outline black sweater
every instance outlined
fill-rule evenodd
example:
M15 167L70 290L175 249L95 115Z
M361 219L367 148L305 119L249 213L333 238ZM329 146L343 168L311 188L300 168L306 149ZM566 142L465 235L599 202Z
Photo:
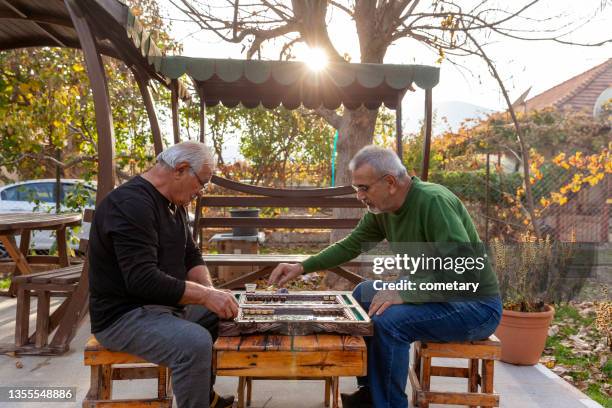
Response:
M196 265L204 265L200 251L196 247L188 229L185 208L173 206L152 184L138 175L111 192L97 207L91 227L89 246L89 278L91 329L93 333L104 330L125 313L145 304L156 304L177 306L184 292L187 272Z

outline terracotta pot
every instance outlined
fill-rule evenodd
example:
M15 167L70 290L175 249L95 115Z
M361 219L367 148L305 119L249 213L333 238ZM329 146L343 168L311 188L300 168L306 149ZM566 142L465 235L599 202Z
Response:
M538 362L544 349L548 333L548 329L553 318L555 310L551 305L545 305L545 312L519 312L507 310L503 310L501 321L495 333L502 343L502 355L501 360L505 362L520 365L534 365Z

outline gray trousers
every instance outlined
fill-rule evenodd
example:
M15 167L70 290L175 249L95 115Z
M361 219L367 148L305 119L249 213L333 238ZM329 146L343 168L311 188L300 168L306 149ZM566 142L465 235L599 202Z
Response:
M133 354L153 363L169 367L172 371L172 381L173 389L179 408L208 408L211 388L214 381L212 377L212 346L217 334L217 316L200 305L187 305L184 310L160 305L147 305L131 311L122 316L108 328L94 335L101 345L111 350Z

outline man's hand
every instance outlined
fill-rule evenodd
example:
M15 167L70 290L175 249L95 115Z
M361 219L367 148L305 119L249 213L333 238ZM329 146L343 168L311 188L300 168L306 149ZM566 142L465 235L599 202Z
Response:
M392 290L387 290L383 291L378 291L372 300L370 307L367 314L371 317L375 314L380 315L390 306L396 304L403 304L404 302L400 295L398 291Z
M272 272L268 280L268 284L278 284L279 286L283 286L289 281L294 279L299 276L303 273L303 266L298 263L296 264L280 263Z
M211 288L206 288L206 293L202 296L201 304L214 313L223 319L234 319L238 314L238 304L233 294L228 291Z

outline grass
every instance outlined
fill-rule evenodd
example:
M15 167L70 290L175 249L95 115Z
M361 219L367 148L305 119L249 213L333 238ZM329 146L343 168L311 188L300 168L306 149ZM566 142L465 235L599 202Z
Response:
M575 354L572 348L561 343L570 336L575 335L579 332L581 327L593 328L595 316L582 316L576 308L570 305L559 305L557 307L553 324L559 325L559 332L554 336L550 336L547 340L546 347L552 349L556 364L570 369L567 373L577 383L588 381L588 386L581 390L591 398L607 408L612 408L612 398L605 392L604 383L612 384L612 361L607 361L603 367L599 368L599 356L595 354L588 356L582 356ZM592 374L600 370L604 374L605 380L594 379L590 381ZM592 330L591 335L597 332ZM605 341L602 337L599 341Z
M11 278L9 277L1 279L0 280L0 290L8 290L10 286L11 282Z

